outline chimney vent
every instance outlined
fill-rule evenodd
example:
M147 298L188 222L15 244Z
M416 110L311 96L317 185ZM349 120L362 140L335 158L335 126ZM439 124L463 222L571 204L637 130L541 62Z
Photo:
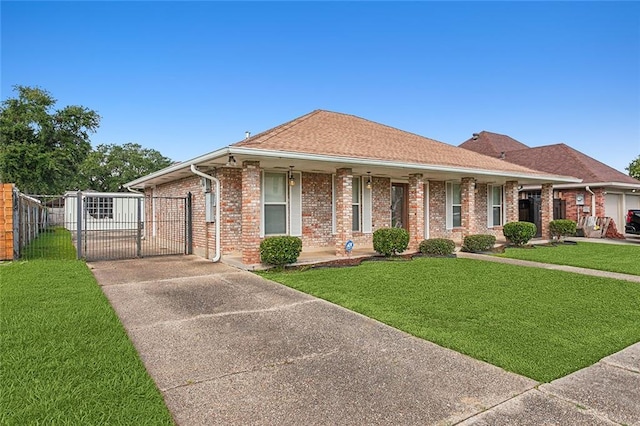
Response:
M472 135L472 139L475 140L477 140L479 135L478 133L473 133Z
M500 155L500 159L504 160L506 156L505 153L505 151L501 151Z
M251 134L251 132L249 131L245 131L245 139L246 139L250 138Z

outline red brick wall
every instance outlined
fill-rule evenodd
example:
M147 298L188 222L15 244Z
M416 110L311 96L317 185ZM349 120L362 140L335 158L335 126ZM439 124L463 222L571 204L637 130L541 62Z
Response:
M334 242L332 231L332 174L308 173L302 173L302 203L303 247L317 247L332 246Z
M209 258L215 255L215 226L213 222L209 223L205 222L205 196L200 176L193 175L189 177L161 185L156 186L155 191L149 189L145 191L145 196L166 197L186 197L188 193L192 192L192 218L193 226L192 231L193 251L196 255ZM158 236L171 237L168 231L176 231L172 238L176 241L183 241L184 230L177 228L173 222L168 227L163 221L163 217L169 217L182 214L183 206L170 200L157 199L155 209L156 217L149 220L153 209L151 200L145 201L147 223L145 225L145 229L148 236L152 236L154 220Z
M260 163L256 161L243 161L242 178L242 260L243 264L253 264L260 263L260 250L259 248L261 240L260 234L261 210L261 186L260 188L261 176Z
M553 184L543 184L541 190L541 238L550 238L549 223L553 218Z
M220 226L221 240L221 248L223 254L240 251L242 243L242 170L239 168L221 168L216 171L216 177L220 180L221 190L220 210L221 220Z
M391 226L391 179L382 177L373 177L372 180L372 226L373 231L380 228ZM369 244L372 244L372 237L370 237Z
M566 201L566 218L571 220L578 221L579 218L593 215L603 217L605 214L605 206L604 208L605 197L603 188L591 188L595 195L596 205L596 212L584 212L582 207L587 206L591 210L593 196L584 188L580 188L576 189L560 189L556 190L556 196ZM576 198L577 194L584 194L584 205L576 205Z
M429 238L447 238L452 240L459 244L462 244L463 234L463 228L456 228L449 230L446 229L446 183L442 181L429 181Z

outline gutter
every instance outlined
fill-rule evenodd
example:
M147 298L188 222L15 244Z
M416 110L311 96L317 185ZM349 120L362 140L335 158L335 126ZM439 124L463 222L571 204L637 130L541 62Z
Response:
M215 229L216 251L215 257L212 259L212 262L217 262L221 259L220 238L220 181L215 177L206 174L197 169L196 164L191 164L190 169L193 173L201 177L209 180L215 183L216 212L215 213Z

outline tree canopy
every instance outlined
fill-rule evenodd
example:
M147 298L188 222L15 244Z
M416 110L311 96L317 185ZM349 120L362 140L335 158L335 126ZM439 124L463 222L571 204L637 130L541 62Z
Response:
M95 132L99 125L100 117L96 112L85 107L73 105L54 110L56 100L44 89L21 86L13 86L19 96L2 101L0 109L0 180L15 183L23 192L56 194L68 190L76 178L79 166L92 150L88 134Z
M147 174L154 172L170 165L172 161L154 149L146 149L136 143L127 143L123 145L109 144L98 145L95 150L91 152L81 164L78 177L77 187L81 189L90 189L105 192L115 192L122 191L124 184Z
M631 162L628 167L625 168L629 173L630 176L636 179L640 180L640 154L636 159Z
M125 183L168 166L172 161L154 149L146 149L136 143L98 145L93 151L88 134L96 132L101 117L94 111L82 106L67 106L61 109L55 109L56 100L45 89L14 85L17 97L3 100L0 107L0 182L14 183L23 192L33 194L60 194L69 190L95 190L103 192L122 191Z

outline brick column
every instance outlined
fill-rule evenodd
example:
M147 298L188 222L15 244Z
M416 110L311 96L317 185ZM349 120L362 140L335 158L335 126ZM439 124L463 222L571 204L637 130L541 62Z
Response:
M420 242L424 239L424 189L423 174L411 174L409 177L409 183L408 194L409 198L408 202L409 206L408 211L408 229L410 237L408 249L411 250L418 250Z
M14 236L13 231L13 184L5 183L0 185L0 223L2 238L0 241L0 260L13 260L13 240Z
M345 245L347 241L352 239L352 221L353 217L352 202L352 178L352 169L348 168L336 169L335 186L336 194L335 196L336 224L335 247L337 256L346 256Z
M507 181L505 184L505 195L504 206L506 213L506 223L519 221L518 194L519 194L517 181Z
M464 235L469 235L476 234L477 230L477 224L475 212L475 179L470 177L465 177L461 179L461 226L462 226Z
M553 218L553 185L549 183L544 183L546 184L542 184L541 191L541 237L545 239L551 238L549 227L549 223Z
M257 161L243 161L242 178L242 261L245 264L253 264L260 263L260 252L259 247L261 239L260 238L261 207L260 202L261 198L260 177L260 163Z

